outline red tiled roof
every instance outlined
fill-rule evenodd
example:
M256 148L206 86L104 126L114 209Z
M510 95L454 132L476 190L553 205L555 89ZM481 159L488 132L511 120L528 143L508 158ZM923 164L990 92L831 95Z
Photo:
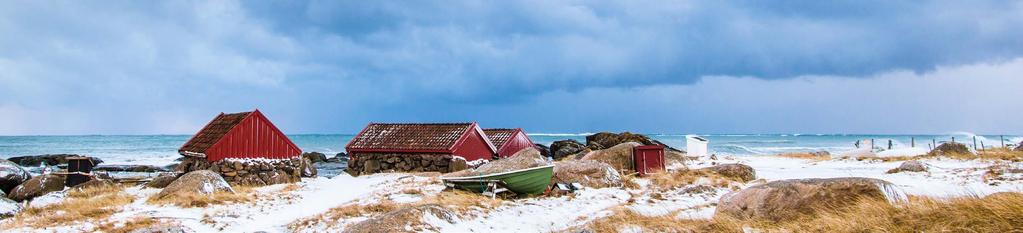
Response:
M492 128L494 129L483 129L484 132L492 143L493 143L496 148L501 148L515 133L519 129Z
M449 151L466 132L475 126L473 123L437 123L425 124L403 123L371 123L345 147L348 150L383 150L406 151Z
M241 113L223 114L219 115L214 119L191 139L179 149L179 152L184 152L203 153L215 144L235 126L248 116L251 112L239 112Z

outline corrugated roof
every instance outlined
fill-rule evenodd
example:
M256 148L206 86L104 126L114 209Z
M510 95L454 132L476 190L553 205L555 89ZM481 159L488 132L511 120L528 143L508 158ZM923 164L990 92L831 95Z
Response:
M494 128L492 129L483 129L484 132L492 143L493 143L496 148L501 148L515 133L518 129Z
M473 123L431 123L427 124L405 123L371 123L345 147L349 150L409 150L432 151L445 151L450 150L466 131L473 127Z
M251 112L239 112L241 113L223 114L219 115L184 145L179 150L179 152L184 152L203 153L215 144L235 126L248 116Z

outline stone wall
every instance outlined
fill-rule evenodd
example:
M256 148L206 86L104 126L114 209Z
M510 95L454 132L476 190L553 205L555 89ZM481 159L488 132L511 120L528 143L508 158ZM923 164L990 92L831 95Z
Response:
M351 153L347 171L351 176L365 175L384 172L438 172L445 173L467 169L465 160L461 159L455 159L451 154L420 154L398 153Z
M177 167L176 171L185 173L197 170L210 170L219 174L227 181L233 185L260 186L287 183L298 182L303 175L308 176L313 176L309 174L303 174L303 167L306 164L301 158L269 160L224 160L212 162L208 162L203 158L188 157Z

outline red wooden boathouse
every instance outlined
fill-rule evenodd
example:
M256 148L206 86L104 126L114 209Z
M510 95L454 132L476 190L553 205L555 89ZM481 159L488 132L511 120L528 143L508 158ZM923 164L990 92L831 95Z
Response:
M290 159L301 155L301 150L284 134L267 119L257 108L256 110L249 112L233 113L229 114L221 113L211 121L178 150L181 155L193 157L204 157L208 161L217 161L229 158L254 158L277 159Z
M359 154L430 154L459 156L469 161L473 161L482 159L491 160L496 153L496 149L476 123L371 123L349 142L345 147L350 156L357 161Z
M504 158L512 156L517 152L525 148L534 147L534 144L528 137L521 128L510 129L498 128L491 129L483 129L484 132L497 149L497 153L500 158Z

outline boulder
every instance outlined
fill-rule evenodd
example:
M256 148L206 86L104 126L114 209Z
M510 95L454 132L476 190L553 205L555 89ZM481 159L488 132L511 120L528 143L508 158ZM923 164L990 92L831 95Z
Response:
M115 184L116 183L111 180L103 179L93 179L86 182L76 185L72 188L78 190L92 188L99 188L103 187L114 186Z
M617 145L628 142L637 142L643 145L656 145L647 136L639 134L634 134L630 132L625 132L618 134L607 132L601 132L586 137L587 147L592 150L598 150L610 148Z
M754 186L735 192L724 195L720 200L716 211L716 215L727 215L743 219L760 219L772 221L792 220L804 215L814 215L816 210L842 208L853 204L861 198L883 200L892 203L903 203L907 201L906 195L889 182L870 178L846 177L844 178L779 180Z
M307 152L302 154L302 158L304 158L308 159L313 163L318 163L327 161L327 158L325 154L318 152Z
M9 192L17 186L31 178L30 173L15 163L4 159L0 159L0 191L7 193Z
M32 199L50 192L60 191L64 189L65 179L63 176L48 174L47 175L37 176L30 179L15 188L8 194L8 198L19 202Z
M442 221L450 223L454 223L457 218L456 214L452 211L446 209L439 205L433 204L425 204L399 209L362 221L345 228L344 232L355 233L414 232L426 231L427 230L437 231L439 229L431 229L432 225L436 221Z
M906 161L902 163L899 167L889 170L887 173L910 172L926 172L927 170L927 165L924 163L916 160L912 160L910 161Z
M756 174L754 169L750 166L743 164L720 164L715 166L709 167L704 169L718 174L724 177L735 179L744 182L748 182L756 179Z
M338 152L334 157L327 159L327 161L325 162L338 163L344 161L348 161L349 159L348 155L344 152Z
M551 144L550 149L551 157L556 160L559 160L568 156L580 153L586 151L586 146L577 141L571 139L556 141Z
M159 199L177 196L204 195L211 195L216 192L234 192L229 184L218 174L209 170L198 170L183 175L169 184L160 192L153 197Z
M964 144L955 142L947 142L938 146L928 153L929 156L935 156L956 155L973 155L968 146Z
M551 157L551 149L548 147L544 145L540 144L534 144L534 148L535 148L539 151L542 156L547 157Z
M160 224L156 224L133 229L127 233L179 233L196 232L182 225L176 224L168 224L162 223Z
M464 170L468 169L468 164L466 160L461 158L452 158L452 159L449 165L449 171L447 172L455 172Z
M590 152L581 158L581 160L592 160L607 163L619 171L630 171L634 170L634 163L632 155L634 147L642 145L637 142L627 142L625 143L619 144L606 149L596 150Z
M1017 151L1023 151L1023 142L1022 140L1014 150Z
M317 173L317 169L316 168L311 160L307 158L303 158L301 161L300 170L301 168L301 177L316 177Z
M680 164L684 167L687 167L686 163L686 153L681 151L676 151L665 149L664 153L665 161L665 166L669 166L673 164Z
M476 168L473 172L478 175L498 173L549 165L551 164L537 149L530 147L521 150L509 157L493 161Z
M145 187L154 188L164 188L166 187L178 178L177 175L169 174L163 174L154 178L149 182L145 183Z
M35 167L39 166L44 163L50 166L55 166L59 164L67 164L67 157L81 157L80 155L74 154L48 154L44 155L20 156L8 158L8 160L17 164L24 167ZM94 157L89 157L93 162L93 164L99 164L104 161Z
M17 202L0 196L0 219L12 217L22 210L22 206Z
M578 183L588 187L596 188L619 187L623 184L621 175L612 166L602 162L589 160L574 160L572 161L566 161L556 162L553 175L552 182L557 183Z

